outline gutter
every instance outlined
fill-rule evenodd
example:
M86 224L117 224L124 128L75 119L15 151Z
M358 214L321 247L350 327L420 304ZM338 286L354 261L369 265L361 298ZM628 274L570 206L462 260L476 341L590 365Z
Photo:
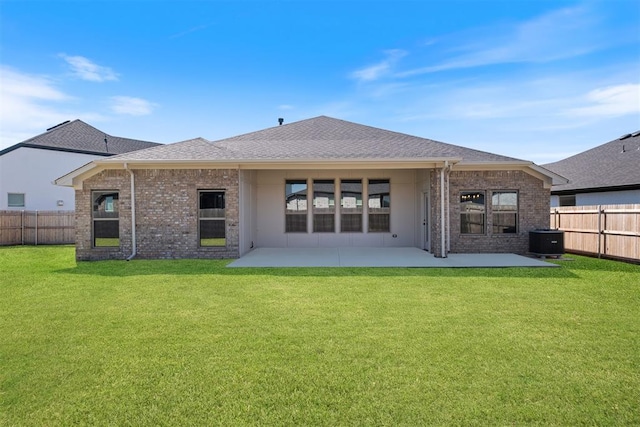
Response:
M135 193L135 182L134 175L133 171L129 168L127 163L124 163L124 168L130 173L131 211L131 219L132 223L131 227L132 233L131 239L132 245L132 252L130 256L126 258L126 261L129 261L134 258L137 254L136 231L136 226Z

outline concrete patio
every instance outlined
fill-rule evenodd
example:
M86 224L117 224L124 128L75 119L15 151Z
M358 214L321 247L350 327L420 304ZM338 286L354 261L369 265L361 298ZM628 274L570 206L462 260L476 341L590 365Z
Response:
M557 267L557 265L542 260L514 254L451 254L446 258L436 258L431 254L420 249L407 247L395 248L344 247L340 248L256 248L228 265L229 267L398 267L440 268L455 267Z

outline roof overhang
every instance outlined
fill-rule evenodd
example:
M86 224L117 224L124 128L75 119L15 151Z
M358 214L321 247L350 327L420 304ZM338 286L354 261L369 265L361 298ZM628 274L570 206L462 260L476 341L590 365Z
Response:
M518 160L510 162L462 162L456 165L454 169L458 171L478 171L485 170L489 171L506 170L518 170L523 171L543 181L544 183L544 187L549 189L554 185L560 185L568 183L570 181L564 177L549 170L539 166L532 162L526 161L516 161Z
M608 192L627 191L640 190L640 183L636 184L630 184L614 186L592 187L584 187L564 189L557 190L552 189L551 194L554 195L568 195L590 193L599 193Z
M55 180L56 185L72 187L77 189L81 188L83 181L105 170L113 170L134 169L138 170L153 169L228 169L251 170L297 170L301 169L310 170L355 170L374 169L378 170L399 169L434 169L446 166L454 166L454 170L461 171L478 171L521 170L543 181L546 189L556 185L569 183L567 179L546 169L527 161L499 162L465 162L460 158L447 157L437 158L408 159L404 158L396 159L382 159L378 158L360 159L292 159L282 160L278 159L218 160L124 160L113 158L95 160Z
M105 170L113 170L134 169L138 170L151 169L228 169L251 170L288 170L311 169L322 170L405 169L433 169L455 164L460 162L461 158L387 159L332 159L328 160L308 159L273 160L255 159L249 160L121 160L115 158L95 160L55 180L53 184L80 189L83 181Z

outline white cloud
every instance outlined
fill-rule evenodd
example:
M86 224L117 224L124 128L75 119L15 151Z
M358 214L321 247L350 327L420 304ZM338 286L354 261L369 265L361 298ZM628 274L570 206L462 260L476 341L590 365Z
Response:
M124 96L115 96L110 98L111 102L111 110L117 114L121 114L137 116L149 115L157 105L149 101L139 98Z
M572 117L612 117L630 114L640 114L640 84L622 84L618 85L599 88L590 91L584 98L587 106L569 109L565 111L565 115Z
M80 79L95 82L114 81L118 81L118 76L111 68L98 65L83 56L69 56L65 54L58 55L65 60L69 64L74 75Z
M42 132L47 128L55 124L70 119L65 113L56 108L61 102L73 99L53 86L53 81L43 76L37 76L25 74L5 66L0 66L0 149L14 144Z
M0 66L0 89L4 98L6 96L14 96L26 98L31 98L47 100L55 100L55 101L68 99L70 97L53 87L51 80L43 76L34 76L21 73L11 68L4 66Z
M407 55L406 51L398 49L384 51L386 58L378 63L353 72L351 73L351 77L360 81L374 81L379 79L384 76L389 74L395 64L403 57Z
M278 109L284 111L293 110L295 107L291 105L286 104L282 104L277 107Z
M496 64L531 62L540 63L579 56L599 49L611 43L611 39L606 31L599 31L597 20L588 9L577 7L557 10L525 22L508 25L497 25L489 28L477 29L467 33L450 36L442 39L440 45L452 45L451 51L462 52L461 54L439 61L434 64L397 73L396 77L406 77L454 69L467 68Z
M7 147L44 132L47 128L67 120L80 119L92 122L103 121L107 118L99 113L93 112L86 108L82 107L82 99L71 96L56 87L56 82L47 76L28 74L10 67L0 65L0 149Z

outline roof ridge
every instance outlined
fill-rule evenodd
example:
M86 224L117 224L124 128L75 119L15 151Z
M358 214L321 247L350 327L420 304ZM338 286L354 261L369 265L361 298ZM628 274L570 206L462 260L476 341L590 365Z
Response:
M79 119L75 119L50 127L46 131L10 146L0 151L0 155L22 148L44 149L74 152L86 154L111 155L158 145L161 144L156 142L111 135ZM102 143L106 139L106 143Z
M27 143L32 140L40 137L44 135L63 128L68 126L76 122L82 121L79 119L75 119L73 120L69 120L49 128L43 132L27 139L19 142L15 144L14 145Z

